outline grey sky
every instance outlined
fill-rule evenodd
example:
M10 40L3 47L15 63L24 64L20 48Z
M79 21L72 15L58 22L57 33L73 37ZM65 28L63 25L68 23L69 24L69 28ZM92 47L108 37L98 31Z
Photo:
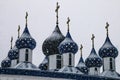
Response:
M56 19L55 13L56 3L58 1L60 5L59 16L59 26L63 34L66 35L67 28L66 23L68 15L69 16L71 20L70 25L70 29L71 35L74 41L79 45L82 43L84 47L83 50L83 55L85 59L90 53L91 49L91 34L95 34L95 48L98 53L99 48L103 45L106 37L105 23L108 21L110 25L109 30L109 35L112 42L117 48L120 52L120 36L119 38L120 30L119 32L120 26L120 0L0 0L0 49L0 62L6 57L8 52L10 48L10 39L12 35L14 38L14 42L16 41L17 37L17 31L18 25L21 25L21 34L25 26L25 14L26 10L29 14L28 19L28 27L30 32L32 36L36 41L38 46L34 49L33 54L33 63L37 65L39 65L43 59L44 57L43 53L42 52L42 44L45 39L51 34L55 27ZM120 55L119 55L116 60L117 70L120 74L120 69L118 69L120 66ZM76 65L78 61L80 56L80 54L79 50L76 56Z

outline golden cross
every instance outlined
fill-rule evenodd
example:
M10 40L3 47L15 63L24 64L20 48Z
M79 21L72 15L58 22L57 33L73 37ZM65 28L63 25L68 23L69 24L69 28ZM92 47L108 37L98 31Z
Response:
M57 2L55 11L56 13L56 17L57 19L56 24L58 24L58 11L60 7L58 4L58 2Z
M11 44L11 50L12 48L13 37L11 37L11 42L10 40Z
M28 12L26 12L26 17L25 15L26 23L26 27L27 25L27 24Z
M20 25L18 25L18 39L20 35Z
M92 35L92 39L91 37L92 42L92 46L94 49L94 39L95 37L93 33Z
M68 27L68 32L69 30L69 24L70 20L68 16L67 20L68 19L67 23Z
M83 47L81 43L80 52L81 50L81 57L82 55L82 51Z
M108 35L108 30L109 24L110 23L106 22L106 26L105 26L107 33L107 37Z

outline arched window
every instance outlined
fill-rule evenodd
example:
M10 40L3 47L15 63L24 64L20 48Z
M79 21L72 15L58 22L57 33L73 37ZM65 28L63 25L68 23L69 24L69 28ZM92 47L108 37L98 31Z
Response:
M19 59L17 59L17 65L19 63Z
M25 61L28 61L28 53L29 53L28 49L26 49L25 54Z
M112 59L111 57L110 60L110 70L113 70Z
M61 55L57 55L56 60L57 58L56 65L57 69L60 69L61 67Z

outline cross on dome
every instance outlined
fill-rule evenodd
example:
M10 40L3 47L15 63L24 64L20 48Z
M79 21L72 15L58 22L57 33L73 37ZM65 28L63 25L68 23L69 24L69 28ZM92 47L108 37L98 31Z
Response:
M67 20L68 31L69 33L69 26L70 18L69 17L67 18L68 22Z
M81 55L82 57L82 50L83 48L82 43L80 49Z
M56 24L58 24L58 11L60 7L58 4L58 1L56 4L56 10L55 8L56 16Z
M10 40L11 44L11 48L9 49L12 49L13 37L11 37L11 42Z
M93 33L92 35L92 39L91 37L92 42L92 46L94 49L94 39L95 37Z
M28 16L28 12L26 12L26 16L25 17L26 21L26 25L27 27L27 23L28 19L27 21Z
M108 35L108 30L109 24L110 23L106 22L106 26L105 26L107 33L107 37Z
M20 25L18 25L18 39L20 36Z

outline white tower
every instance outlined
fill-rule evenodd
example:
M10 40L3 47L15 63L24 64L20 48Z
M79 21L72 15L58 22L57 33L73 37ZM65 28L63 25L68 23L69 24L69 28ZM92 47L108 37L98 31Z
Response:
M94 48L94 39L95 37L92 33L92 39L91 37L92 43L92 49L90 54L86 60L85 61L86 66L89 68L89 73L87 74L92 75L99 75L100 73L100 68L102 65L102 60L101 59L97 54Z
M64 40L60 43L59 48L59 50L63 58L62 57L63 62L62 66L74 66L75 62L74 57L75 59L75 54L78 50L78 46L77 45L73 40L70 34L69 29L69 24L70 20L69 17L67 23L68 27L68 31Z
M51 36L48 37L43 43L42 48L43 52L47 57L48 55L48 63L49 61L48 65L48 69L51 70L60 69L62 65L60 64L62 63L61 58L62 58L58 50L58 47L60 43L64 40L64 37L59 28L58 23L58 10L60 6L59 6L57 2L57 6L55 11L56 13L56 19L57 17L56 25L55 29L51 35Z
M27 20L28 14L26 11L26 18L25 16L26 20L26 25L24 30L21 36L20 35L20 39L19 37L16 42L16 46L19 50L19 62L25 62L23 61L32 62L32 51L36 46L36 42L31 36L28 29L27 24Z
M114 45L111 42L109 38L109 35L108 35L108 27L109 27L109 24L108 23L106 23L106 27L105 27L107 32L107 36L105 41L102 47L100 48L100 50L99 50L99 55L100 55L100 57L102 57L103 60L103 72L102 75L104 75L104 76L108 76L106 75L107 73L112 73L111 76L117 76L117 73L116 74L115 59L118 56L118 51L116 47L114 47ZM105 74L106 73L106 74Z

